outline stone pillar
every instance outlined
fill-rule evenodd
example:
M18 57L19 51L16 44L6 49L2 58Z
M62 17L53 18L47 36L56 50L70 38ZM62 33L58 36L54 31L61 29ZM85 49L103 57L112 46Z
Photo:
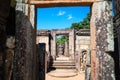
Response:
M46 71L47 67L46 69L47 66L45 56L46 52L45 48L46 50L46 44L44 43L39 43L38 46L38 51L37 49L38 57L38 64L39 68L38 66L39 72L40 73L37 73L38 78L39 76L39 80L45 80L45 74L47 70Z
M0 0L0 80L5 80L5 76L6 78L5 73L5 66L6 52L5 53L6 48L5 44L6 42L6 25L7 19L9 15L10 5L11 0L7 1L9 0Z
M35 6L36 5L29 5L29 11L30 13L29 18L32 25L32 32L33 30L32 36L33 40L32 45L33 43L33 54L34 52L33 57L33 66L34 64L33 69L33 80L36 80L36 69L37 65L36 60L37 55L36 52L36 30L37 32L36 27L35 20L36 22L35 18L36 19L35 13L36 15L35 11L36 13L35 9L36 11Z
M116 80L120 80L120 0L114 0L114 28L115 40L114 38L115 44L115 55L114 53L115 58L114 56L115 62L115 70L116 76Z
M74 59L75 45L75 40L74 36L75 38L74 34L74 30L70 30L72 31L69 33L69 54L71 59Z
M30 20L33 28L36 29L35 26L35 5L30 5Z
M52 35L51 44L51 55L54 60L56 57L56 33L53 31L51 31L51 37Z
M90 80L91 78L91 61L90 57L91 53L89 49L87 49L87 54L86 63L85 76L85 80Z
M69 45L68 47L69 43L70 42L65 42L65 45L64 54L67 58L69 55Z
M35 55L33 54L36 54L35 49L35 31L34 33L35 28L34 27L30 21L31 16L29 16L29 13L31 8L30 5L26 3L24 3L24 0L17 0L16 11L16 35L15 33L16 40L16 46L15 51L14 64L13 79L14 80L36 80L34 75L36 74L35 69L36 66L35 65L36 58L34 57ZM30 10L29 8L30 7Z
M57 56L65 55L64 54L64 44L57 44L56 48L57 46L57 50L56 53L57 51Z
M91 24L91 68L92 70L91 75L91 79L94 80L115 80L114 69L114 61L112 56L110 56L114 53L110 53L114 51L114 46L113 29L112 12L112 5L111 1L102 1L100 2L96 2L92 5L92 9Z
M0 80L4 80L5 78L4 74L5 76L5 53L6 55L5 51L5 47L6 35L5 29L7 27L5 25L1 25L0 23Z

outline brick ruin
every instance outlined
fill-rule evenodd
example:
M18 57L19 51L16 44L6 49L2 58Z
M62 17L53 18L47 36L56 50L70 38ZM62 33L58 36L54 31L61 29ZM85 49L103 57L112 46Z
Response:
M0 34L0 64L0 80L36 80L40 79L40 78L44 80L45 66L43 65L42 71L41 76L38 76L39 72L38 71L38 66L42 65L39 65L38 56L36 48L36 26L35 28L36 22L35 23L36 13L36 8L40 7L44 7L65 6L91 6L91 24L90 22L91 28L90 34L91 36L91 44L90 51L88 49L88 53L90 52L91 54L90 58L91 62L88 60L86 63L87 69L85 69L86 71L86 80L118 80L120 79L119 75L120 68L119 70L120 58L120 28L120 14L120 7L119 9L120 1L118 0L114 0L114 19L112 16L112 4L111 0L16 0L16 3L15 0L1 0L0 3ZM91 63L91 72L89 72L89 66ZM115 34L114 36L113 34L113 29ZM46 45L40 45L44 47ZM113 27L113 22L114 24L114 30ZM42 51L45 53L45 50ZM45 62L47 61L42 61Z

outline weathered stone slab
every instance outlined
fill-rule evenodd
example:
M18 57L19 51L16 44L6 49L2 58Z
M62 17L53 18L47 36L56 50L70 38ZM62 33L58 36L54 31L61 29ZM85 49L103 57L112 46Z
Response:
M4 80L10 80L11 79L13 70L12 71L13 67L13 59L14 55L15 41L15 37L13 36L9 36L8 38L7 36L6 45L7 49L6 50L6 58L5 62L6 68L5 66L5 71L6 75L5 73L6 78L5 76L6 79Z
M4 80L6 76L5 75L5 62L6 50L5 52L6 48L5 46L6 40L6 25L7 19L9 15L10 8L10 4L11 0L7 1L9 0L0 0L0 80Z
M65 45L64 54L67 58L69 55L69 49L68 51L69 47L68 45L69 43L70 42L65 42Z
M90 57L91 53L89 49L87 51L86 63L85 76L85 80L91 80L91 61Z
M30 0L30 4L33 4L39 7L47 7L60 6L84 6L82 5L86 6L90 6L93 2L102 1L100 0Z
M5 79L5 54L6 54L5 49L5 45L6 41L5 43L6 39L6 29L5 31L6 26L5 25L1 25L0 23L0 79L3 80Z
M35 71L35 66L32 65L35 65L35 60L36 60L34 56L35 56L35 49L34 51L36 44L35 46L35 41L34 34L35 36L34 28L33 28L28 16L24 14L26 13L25 11L25 7L29 6L27 5L29 4L25 4L19 3L22 5L17 4L16 11L16 46L15 50L14 65L13 80L33 80L35 79L34 75L36 74Z
M115 66L116 80L119 80L120 78L119 73L120 75L120 7L119 9L120 5L120 0L114 0L114 27L115 31L114 29L115 41L115 55L114 53Z
M36 29L35 26L35 5L30 5L30 20L32 25L34 29Z
M37 75L39 78L39 80L45 80L45 74L47 70L46 71L47 67L46 69L47 66L45 56L46 52L45 48L46 44L44 43L39 43L37 47L38 47L37 51L38 59L38 67L39 65L38 69L39 73L38 71Z
M111 55L114 50L114 43L113 30L112 13L112 6L111 1L100 1L102 2L97 2L93 4L92 9L91 26L91 45L92 43L91 48L92 51L91 56L91 61L92 59L91 63L92 71L91 77L92 75L92 80L115 80L114 71L114 61L112 56Z

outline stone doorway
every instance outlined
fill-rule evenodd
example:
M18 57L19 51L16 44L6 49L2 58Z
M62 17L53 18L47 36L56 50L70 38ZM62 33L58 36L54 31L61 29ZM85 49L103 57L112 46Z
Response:
M57 57L64 55L62 56L64 56L68 57L69 55L69 38L68 34L66 35L60 35L56 36L57 42L56 41L56 45L57 51L56 49ZM64 38L64 42L63 40Z
M69 50L68 48L69 53L67 54L66 55L70 54L69 55L69 57L72 59L74 59L74 53L75 55L74 50L75 52L74 48L75 42L74 43L75 39L74 41L75 38L74 37L75 33L74 35L74 30L70 29L66 30L68 29L64 30L52 30L51 33L51 38L52 36L51 43L51 55L55 61L56 58L57 56L56 50L57 52L57 48L56 45L57 47L56 42L56 36L59 35L68 35L69 37Z
M52 30L51 33L51 38L52 36L51 43L51 55L53 59L52 63L53 63L51 67L51 69L56 69L49 72L51 73L48 73L49 75L57 77L67 77L75 75L77 75L75 67L74 57L75 53L75 34L74 29L62 29L60 30ZM67 35L69 39L68 42L69 44L66 43L66 50L63 50L65 44L57 44L56 36L57 36L59 35ZM69 72L70 70L70 74L66 72ZM59 48L59 52L58 50Z
M19 57L20 58L16 59L16 62L20 63L23 60L27 62L25 63L23 62L22 68L24 68L25 69L21 69L19 66L19 64L15 64L16 69L18 69L13 73L17 73L16 72L20 75L14 75L17 77L15 78L22 77L21 79L32 80L36 80L36 75L34 74L36 71L36 62L35 45L32 44L34 43L35 43L35 36L34 39L30 39L32 38L30 37L35 35L35 33L31 31L36 30L35 25L35 8L40 7L45 7L64 6L83 6L81 5L91 6L92 11L91 24L91 46L91 65L92 69L91 76L92 80L107 79L114 79L114 77L110 76L114 74L113 67L114 69L114 63L114 62L110 55L106 53L110 53L114 51L113 32L112 23L112 16L111 11L112 13L111 5L111 1L102 0L104 1L98 0L59 0L29 0L31 1L25 0L26 1L22 0L21 1L17 1L17 9L18 13L23 13L21 14L29 16L28 18L26 17L22 17L23 19L26 18L26 22L28 21L30 22L24 26L25 21L21 21L22 27L24 28L20 28L17 23L17 28L16 28L18 31L23 31L27 33L22 35L22 32L19 34L16 34L16 36L19 35L21 36L20 38L21 42L17 42L18 46L21 45L21 48L18 47L18 49L15 53L19 53L17 51L21 50L21 53L19 52L20 56L22 54L26 57ZM56 54L54 51L57 50L55 48L52 53L52 55L54 58L55 60ZM73 53L71 50L71 58L73 58ZM21 17L22 16L17 16L17 19L20 19ZM23 72L27 72L29 74L22 74ZM56 45L54 41L53 42L54 45L51 46L55 46ZM29 43L33 45L30 46L29 47ZM29 51L25 50L28 48L29 48ZM22 42L23 44L23 46L22 47L21 44ZM33 69L33 64L35 65ZM25 49L24 50L24 45L25 45ZM15 55L18 56L19 56L18 54ZM31 25L28 24L31 23ZM53 34L54 36L56 35L54 34ZM112 63L113 63L113 64L109 64ZM24 29L25 27L25 31ZM25 58L25 60L23 59ZM107 61L106 59L107 57ZM24 42L25 41L27 42ZM33 40L33 43L32 42ZM26 47L27 45L27 48ZM29 53L30 52L32 53ZM27 56L28 55L30 56ZM108 66L105 66L106 65ZM108 71L110 72L107 72ZM109 74L106 74L107 73Z

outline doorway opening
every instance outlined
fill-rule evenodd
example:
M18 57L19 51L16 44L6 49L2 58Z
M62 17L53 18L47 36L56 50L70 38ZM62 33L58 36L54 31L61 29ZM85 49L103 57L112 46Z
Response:
M90 49L90 14L90 8L87 6L82 7L78 6L72 6L70 7L62 7L44 8L38 8L37 11L37 17L38 15L37 22L37 31L42 34L40 35L38 35L37 38L37 42L46 44L46 51L49 57L47 63L50 65L47 65L48 72L46 74L46 80L48 80L49 77L54 76L59 78L62 77L69 77L67 78L74 76L74 77L78 75L81 71L79 70L80 66L80 64L81 63L77 62L81 60L79 59L82 53L81 52L82 49L86 49L86 50ZM82 44L81 41L86 41L86 43L88 39L88 43L86 44L83 42ZM85 73L83 73L82 76L83 78L85 75ZM86 37L87 36L89 37L87 40ZM87 47L83 47L86 46L87 44ZM83 38L82 39L82 40L79 39ZM89 35L85 35L88 34L89 34ZM41 41L42 39L42 43ZM86 65L85 63L84 65ZM87 31L89 32L86 32Z

